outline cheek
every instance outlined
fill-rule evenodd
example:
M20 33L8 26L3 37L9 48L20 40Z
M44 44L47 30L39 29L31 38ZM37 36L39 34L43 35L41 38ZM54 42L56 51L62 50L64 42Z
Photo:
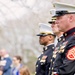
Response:
M43 37L42 42L45 42L47 40L44 38Z
M45 39L41 38L40 37L39 42L43 42L43 40Z
M56 32L58 32L58 28L54 28L53 30L54 34Z
M44 43L48 40L44 37L45 38L41 39L41 42Z
M51 30L55 31L59 28L58 27L57 25L51 28L53 29Z
M65 26L65 21L63 20L59 20L58 25L58 27L63 27L64 24Z

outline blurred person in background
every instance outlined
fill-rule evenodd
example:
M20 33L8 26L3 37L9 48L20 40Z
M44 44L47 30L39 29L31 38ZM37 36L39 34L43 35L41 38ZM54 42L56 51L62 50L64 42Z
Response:
M30 75L30 74L29 70L27 66L22 66L24 67L21 67L19 71L20 75Z
M22 59L21 56L14 56L13 59L13 64L12 75L19 75L19 70L22 66L21 61L22 63Z
M3 74L2 67L0 67L0 75L2 75ZM1 61L1 55L0 55L0 61ZM0 53L1 54L1 53Z
M0 62L0 75L11 75L11 67L12 61L10 57L9 56L9 55L5 49L1 49L0 52L1 59Z

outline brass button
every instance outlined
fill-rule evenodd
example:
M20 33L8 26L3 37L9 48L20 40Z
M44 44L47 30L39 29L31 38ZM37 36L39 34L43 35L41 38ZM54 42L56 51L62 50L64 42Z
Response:
M37 73L36 71L35 74Z
M38 67L38 65L35 66Z
M50 68L49 69L50 71Z
M53 66L52 69L53 71Z
M51 48L54 49L54 47Z
M41 58L37 59L40 60L40 59Z
M65 33L65 36L67 36L67 33Z
M43 65L43 63L40 64Z
M56 58L56 54L55 55L54 53L53 58Z
M54 65L54 62L53 63Z
M65 39L62 40L65 41Z
M50 61L52 62L52 58Z

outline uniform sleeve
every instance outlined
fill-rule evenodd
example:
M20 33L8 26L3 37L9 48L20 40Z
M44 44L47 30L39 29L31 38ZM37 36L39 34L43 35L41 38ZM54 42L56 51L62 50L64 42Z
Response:
M73 40L67 45L65 49L66 51L67 52L63 54L63 59L62 57L63 63L58 69L57 67L57 73L60 74L68 74L66 75L70 74L69 75L73 73L74 71L75 73L75 39Z
M6 60L6 63L4 67L3 65L3 72L7 70L11 67L12 62L10 58Z

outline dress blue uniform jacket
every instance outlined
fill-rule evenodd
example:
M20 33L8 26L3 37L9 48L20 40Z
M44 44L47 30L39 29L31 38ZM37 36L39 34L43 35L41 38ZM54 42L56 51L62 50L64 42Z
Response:
M46 47L45 48L43 52L38 58L37 62L36 63L36 70L35 75L48 75L49 72L50 62L51 61L54 48L54 44L52 44Z
M59 75L74 75L75 73L75 27L71 29L63 34L64 35L64 39L59 47L59 53L58 53L54 63L54 64L53 68L54 66L53 72L55 72ZM59 59L60 59L60 60L59 61ZM61 62L62 62L62 63L61 64ZM59 66L59 64L60 64L60 65Z
M2 67L3 74L1 75L11 75L11 69L12 59L11 61L10 57L6 57L2 59L1 58L2 65L0 67Z
M54 63L55 60L58 53L58 49L61 43L64 39L64 37L62 36L57 39L58 42L53 52L53 54L51 64L49 69L50 69L49 71L49 75L52 75L52 71ZM63 62L60 62L58 65L58 61L62 60L61 59L61 56L59 56L59 58L57 62L57 66L61 66L59 65Z

